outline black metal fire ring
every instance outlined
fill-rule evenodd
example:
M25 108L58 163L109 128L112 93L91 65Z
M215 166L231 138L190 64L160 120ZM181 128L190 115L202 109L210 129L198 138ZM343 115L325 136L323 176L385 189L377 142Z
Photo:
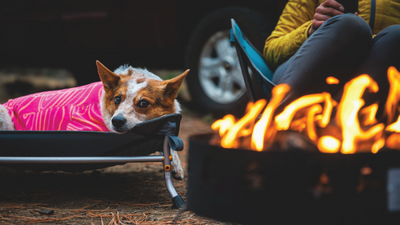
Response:
M400 221L400 151L383 149L376 154L368 153L362 153L346 155L341 154L312 153L299 150L287 151L273 151L258 152L240 149L226 149L208 144L213 134L204 134L191 137L189 141L189 151L187 205L189 210L201 215L223 221L235 222L245 224L282 224L293 221L324 224L392 224Z

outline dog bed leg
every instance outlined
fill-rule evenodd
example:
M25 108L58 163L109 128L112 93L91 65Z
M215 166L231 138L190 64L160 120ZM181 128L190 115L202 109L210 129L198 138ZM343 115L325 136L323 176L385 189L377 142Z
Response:
M165 135L163 150L164 161L163 162L166 186L172 198L173 208L178 208L178 209L184 206L185 204L184 200L182 198L177 192L173 184L171 173L171 159L170 161L171 150L169 147L168 141L168 137L166 136Z

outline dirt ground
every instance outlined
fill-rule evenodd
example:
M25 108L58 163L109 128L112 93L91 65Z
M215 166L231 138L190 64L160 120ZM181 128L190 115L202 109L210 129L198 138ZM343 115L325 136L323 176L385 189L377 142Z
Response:
M93 171L88 171L77 173L55 172L46 172L36 173L29 171L19 172L0 166L0 224L129 224L229 224L199 216L191 212L185 211L177 217L179 210L171 208L171 201L170 196L165 186L161 163L132 163ZM190 135L197 133L210 132L211 117L198 114L184 107L180 133L185 145L185 149L179 153L184 167L187 168L188 145L188 139ZM174 184L179 194L185 199L187 177L181 181L174 180ZM0 104L8 96L0 95ZM0 81L0 91L6 92ZM0 77L4 78L5 76L0 73Z

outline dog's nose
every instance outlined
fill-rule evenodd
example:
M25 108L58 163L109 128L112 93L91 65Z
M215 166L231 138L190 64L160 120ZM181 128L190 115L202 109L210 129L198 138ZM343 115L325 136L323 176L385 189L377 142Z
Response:
M114 127L118 129L119 128L120 128L126 123L126 119L122 116L114 116L112 119L112 123Z

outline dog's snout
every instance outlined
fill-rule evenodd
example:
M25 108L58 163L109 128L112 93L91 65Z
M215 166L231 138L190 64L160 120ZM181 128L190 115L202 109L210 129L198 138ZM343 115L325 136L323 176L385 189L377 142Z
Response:
M119 128L120 128L126 123L126 119L122 116L118 115L116 117L115 115L112 119L112 123L114 127L118 129Z

